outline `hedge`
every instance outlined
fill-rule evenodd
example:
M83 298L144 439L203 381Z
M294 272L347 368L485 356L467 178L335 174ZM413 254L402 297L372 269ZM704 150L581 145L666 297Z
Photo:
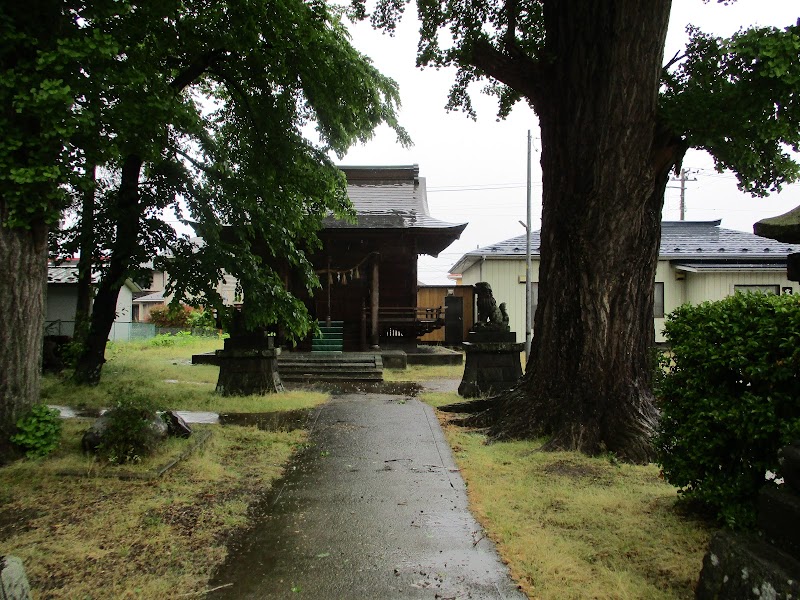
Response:
M800 297L792 295L736 294L721 301L678 307L667 319L664 332L670 347L668 372L656 388L661 414L660 427L654 442L665 480L680 488L681 496L732 528L747 528L754 525L758 490L765 485L766 471L780 474L777 452L782 446L800 437Z

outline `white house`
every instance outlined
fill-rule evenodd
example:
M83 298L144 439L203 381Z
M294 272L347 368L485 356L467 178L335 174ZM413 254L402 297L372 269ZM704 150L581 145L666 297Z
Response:
M61 335L72 336L74 332L74 322L77 303L78 273L77 266L48 266L47 294L46 301L45 335ZM108 338L115 341L129 340L131 332L132 312L132 301L134 292L140 292L141 288L129 278L122 287L118 296L116 308L116 317ZM94 273L92 279L93 284L98 281L98 274Z
M761 291L773 293L798 293L797 283L787 280L786 255L800 251L800 246L783 243L749 233L723 229L720 220L699 222L679 221L662 223L662 234L655 283L654 324L657 343L663 341L664 316L682 304L721 299L738 291ZM461 274L461 284L468 285L483 281L490 283L497 302L506 302L511 328L521 343L525 337L525 300L526 238L525 234L495 244L467 252L449 271ZM540 235L537 230L531 234L531 249L532 315L538 301Z

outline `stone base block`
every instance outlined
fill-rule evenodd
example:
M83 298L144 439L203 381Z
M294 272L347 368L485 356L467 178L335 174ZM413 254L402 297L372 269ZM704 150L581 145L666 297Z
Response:
M792 557L755 537L737 536L727 532L719 532L712 537L703 565L695 596L696 600L704 600L787 599L800 597L800 563Z
M4 600L31 600L31 595L30 587L25 573L22 562L19 558L12 556L4 556L0 558L0 597Z
M389 350L383 349L381 353L384 368L395 369L407 369L408 360L407 353L402 350Z
M278 349L268 350L218 350L216 356L220 370L216 389L217 393L225 396L263 394L283 392L284 388L278 372L277 361Z
M520 353L524 349L524 344L514 342L478 343L464 342L466 357L464 374L458 390L460 396L470 398L491 395L513 387L522 376Z

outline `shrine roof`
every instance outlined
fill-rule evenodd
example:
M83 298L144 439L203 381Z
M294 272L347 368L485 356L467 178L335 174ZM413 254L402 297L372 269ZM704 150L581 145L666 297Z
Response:
M323 225L326 230L405 230L429 238L438 238L429 240L429 246L423 252L437 254L460 236L467 223L456 224L443 221L430 215L427 197L425 177L419 177L419 169L417 165L406 166L349 166L341 167L348 179L348 194L356 212L356 222L326 218Z

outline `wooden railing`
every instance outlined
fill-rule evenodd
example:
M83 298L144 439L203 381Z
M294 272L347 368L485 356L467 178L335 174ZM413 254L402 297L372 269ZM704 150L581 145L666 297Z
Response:
M444 326L444 307L380 307L378 313L378 322L382 337L417 337L438 329ZM364 322L369 322L371 316L366 308Z

